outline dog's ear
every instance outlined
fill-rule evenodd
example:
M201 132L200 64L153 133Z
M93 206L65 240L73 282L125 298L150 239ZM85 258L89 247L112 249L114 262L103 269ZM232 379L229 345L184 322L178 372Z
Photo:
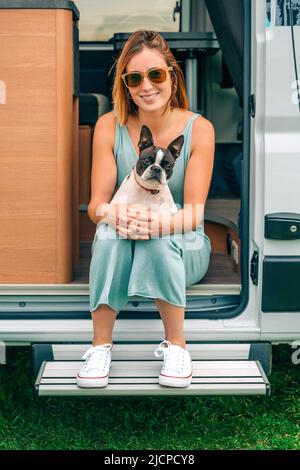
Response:
M154 144L151 132L149 128L147 126L143 125L141 130L140 137L138 144L140 151L144 150L144 149L149 147L154 146Z
M179 157L184 141L184 137L185 136L181 135L178 137L169 144L167 148L171 152L173 157L175 160Z

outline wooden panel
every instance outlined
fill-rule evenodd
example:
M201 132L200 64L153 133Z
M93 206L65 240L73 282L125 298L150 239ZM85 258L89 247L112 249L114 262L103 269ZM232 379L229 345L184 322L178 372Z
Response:
M96 228L96 224L93 223L86 212L79 212L80 241L92 242L95 232Z
M73 70L72 55L73 41L72 18L72 12L65 10L56 10L56 32L57 36L56 45L57 67L57 81L56 85L57 97L57 208L57 283L63 283L70 282L72 278L72 182L72 161L73 123L73 98L72 94L73 84Z
M88 204L90 200L91 192L91 178L92 156L92 149L93 127L86 125L79 127L79 142L80 148L79 152L80 158L80 175L79 192L79 196L80 204Z
M6 103L0 106L0 240L1 250L0 257L0 283L61 283L70 282L72 278L72 131L72 12L65 10L44 10L0 9L0 49L1 79L6 84Z
M22 40L26 37L31 36L46 37L50 35L55 36L55 10L51 9L47 10L39 9L1 9L1 21L0 36L9 36L12 34Z
M241 245L240 240L235 230L225 225L209 221L205 221L205 232L210 239L213 253L217 253L227 255L232 262L232 266L234 271L240 272L240 257ZM234 248L233 249L232 241L234 241L238 248L238 264L235 263L233 259L231 259L231 252Z
M205 232L208 236L210 239L213 253L214 252L216 252L226 254L227 252L227 245L226 238L228 230L226 226L219 224L211 222L206 221L205 224Z

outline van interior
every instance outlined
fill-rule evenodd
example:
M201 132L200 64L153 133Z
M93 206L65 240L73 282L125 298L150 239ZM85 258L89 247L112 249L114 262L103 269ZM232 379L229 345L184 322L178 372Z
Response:
M98 117L112 109L112 88L115 62L131 32L140 29L153 29L158 31L166 38L184 74L189 102L189 109L202 115L213 123L216 135L215 158L212 180L205 209L205 231L211 240L212 252L209 269L203 279L187 289L187 307L195 305L195 300L209 299L211 309L216 307L216 297L222 297L222 310L238 306L241 296L241 264L240 209L242 204L243 118L243 50L244 16L243 3L239 0L180 0L154 0L150 3L146 0L133 0L126 2L119 0L75 0L74 4L80 12L78 62L79 89L78 133L79 145L78 165L75 169L71 183L74 200L72 214L67 214L74 225L73 236L71 276L66 283L69 288L68 292L81 286L88 292L89 267L91 256L91 246L96 227L88 217L87 208L90 198L90 187L93 132ZM23 266L20 276L14 278L18 265L22 260L11 237L17 231L11 224L11 208L21 204L25 192L18 194L8 186L7 197L9 203L2 210L8 213L3 229L4 250L0 284L54 284L46 274L42 281L32 281L29 275L29 266ZM21 178L25 166L18 167L14 164L14 173L20 170L19 189L26 184L31 191L28 206L35 210L31 251L36 254L38 243L44 244L45 251L50 236L55 240L55 232L46 225L47 233L40 230L47 195L45 191L38 202L34 188L43 184L38 175L31 174L32 180ZM54 147L49 145L44 156L40 154L37 145L37 129L32 134L27 130L27 137L17 145L5 140L6 130L2 131L4 150L3 165L19 162L22 148L30 142L33 168L39 155L43 170L43 177L47 170L44 162ZM40 56L40 46L35 48L28 61L42 71L42 60L51 60L44 54ZM46 100L46 95L40 89L37 97L30 88L28 94L31 103ZM14 63L20 59L17 54L11 64L12 80L19 80ZM3 195L7 184L12 184L3 171L1 183ZM55 199L54 181L50 177L48 183L51 198ZM18 236L19 250L23 241L22 233L26 219L20 226ZM48 111L42 116L27 115L28 120L48 119ZM26 77L23 72L22 80L31 78L28 83L34 83L35 76ZM58 224L62 223L63 213L58 213ZM41 29L41 39L47 42L47 38ZM51 134L42 136L44 144ZM15 95L21 104L24 96ZM15 138L18 138L19 129L16 124ZM61 174L65 170L55 164ZM77 33L73 28L73 42ZM12 123L12 114L6 114ZM48 213L50 222L54 213ZM8 32L7 40L13 36ZM7 99L7 110L11 106ZM4 56L7 63L11 58ZM63 189L57 184L58 192ZM14 107L11 112L18 113ZM65 282L57 281L61 286ZM4 106L0 112L5 113Z
M191 109L209 119L214 124L216 135L215 158L213 174L205 211L205 231L212 242L212 254L209 268L205 276L196 284L187 289L187 296L210 292L217 294L225 290L232 295L238 295L241 289L240 272L240 261L241 241L239 235L239 217L241 198L241 171L243 128L243 2L232 0L229 7L226 1L184 1L151 2L151 9L146 1L132 1L121 11L116 7L121 3L116 0L110 2L98 2L94 11L91 7L91 3L77 0L76 4L81 14L80 27L80 85L79 108L80 140L80 252L79 261L73 272L73 283L87 283L91 244L96 226L88 219L87 210L90 194L91 151L93 131L96 121L100 115L112 109L111 96L113 73L109 73L130 32L142 28L159 30L167 40L184 73ZM98 3L103 3L103 9L98 7Z

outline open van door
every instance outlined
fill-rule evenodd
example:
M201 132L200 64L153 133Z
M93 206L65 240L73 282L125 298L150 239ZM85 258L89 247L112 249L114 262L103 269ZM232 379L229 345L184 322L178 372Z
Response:
M250 178L252 179L250 231L251 235L250 247L252 284L256 285L261 312L261 339L285 342L300 338L300 298L299 294L300 276L300 117L299 82L300 26L300 2L296 0L285 1L275 0L264 2L255 0L253 14L256 20L256 46L252 53L252 60L256 63L252 70L252 113L253 117L251 143L253 147Z
M242 272L242 287L247 286L246 275L249 280L249 302L247 310L255 309L257 316L257 324L260 328L262 340L290 342L300 337L300 299L299 292L300 270L300 161L299 157L300 147L299 57L300 45L300 0L281 0L223 1L207 0L206 4L226 62L237 92L244 106L242 183L243 191L240 225L245 247L246 242L245 235L249 210L249 273ZM244 23L245 30L243 36L242 25L243 8L246 16ZM247 44L247 30L251 30L251 43ZM242 47L244 47L244 69L243 64ZM249 116L249 126L245 125Z

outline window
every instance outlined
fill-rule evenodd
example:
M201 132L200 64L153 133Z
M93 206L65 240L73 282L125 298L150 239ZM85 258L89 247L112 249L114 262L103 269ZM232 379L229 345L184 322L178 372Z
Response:
M268 27L270 26L271 18L271 0L266 0L266 26Z
M176 3L175 0L130 0L129 2L124 0L75 0L75 3L80 12L79 31L79 41L107 41L112 37L114 33L131 32L141 29L151 29L162 32L179 32L179 15L175 15L175 21L173 21L173 11Z
M276 26L291 26L290 17L290 2L292 6L292 24L295 26L300 26L300 0L286 0L278 0L276 7Z

